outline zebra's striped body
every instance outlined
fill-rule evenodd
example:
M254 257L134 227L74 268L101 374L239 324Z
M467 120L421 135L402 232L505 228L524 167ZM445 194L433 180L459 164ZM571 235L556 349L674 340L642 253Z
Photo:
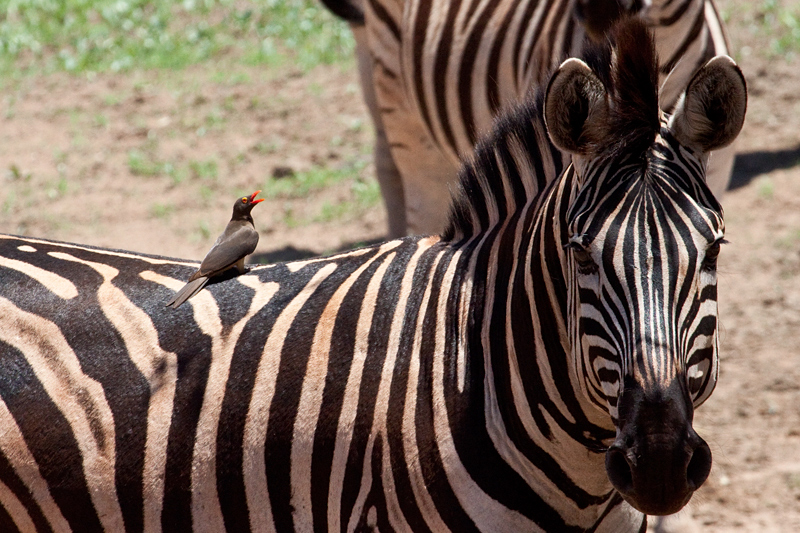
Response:
M376 127L376 168L388 211L391 236L437 233L444 228L461 158L469 155L477 139L488 130L500 110L519 101L533 88L546 82L553 69L567 57L577 57L588 41L587 32L599 40L620 12L636 12L653 30L661 63L660 82L669 77L662 90L661 106L669 112L697 69L715 56L729 53L721 21L712 0L501 0L490 2L450 0L394 0L344 1L324 0L339 15L347 5L351 20L360 9L364 17L351 25L356 37L362 87ZM715 153L708 174L710 188L718 198L726 188L731 174L734 154L732 147Z
M620 110L635 91L618 90L620 75L649 69L646 58L637 62L631 41L646 39L644 27L631 23L620 29L619 72L593 72L577 59L565 63L551 83L544 106L538 97L502 121L461 173L464 193L445 236L406 238L328 258L251 269L250 273L209 286L176 312L162 305L196 265L168 259L13 236L0 236L0 528L4 531L425 531L640 531L645 525L643 512L670 513L683 506L708 473L711 453L691 427L692 410L709 396L716 380L716 278L712 264L723 229L719 206L703 182L704 148L733 140L744 117L744 82L731 60L719 57L707 67L675 117L659 120L657 107L649 105L646 124ZM706 102L729 118L712 126L724 135L707 144L708 131L694 122ZM605 123L622 128L613 149L580 144ZM587 106L586 134L572 147L569 110ZM560 150L547 139L543 111L554 142L575 152L575 165L563 170ZM737 103L728 104L707 88L707 80ZM584 101L583 96L603 94L614 104L603 112L606 100Z

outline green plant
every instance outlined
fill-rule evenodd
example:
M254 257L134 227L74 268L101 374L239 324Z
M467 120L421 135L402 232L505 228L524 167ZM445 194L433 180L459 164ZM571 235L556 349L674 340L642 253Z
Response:
M162 174L164 170L164 165L150 157L150 155L138 150L130 150L128 153L128 166L131 173L140 176L156 176Z
M775 189L773 181L766 177L759 180L758 187L758 194L760 198L767 200L772 199L775 193Z
M166 218L170 216L175 210L175 206L169 203L164 204L160 203L155 203L150 206L150 213L152 217L157 218Z
M215 181L218 176L218 165L216 160L210 159L203 161L192 161L189 163L189 167L194 177L200 179L207 181Z
M37 0L22 2L3 2L0 6L0 68L6 75L15 75L22 71L116 72L134 69L159 68L179 68L216 58L233 59L242 63L280 63L291 57L293 63L305 69L324 63L331 63L351 59L354 44L346 24L332 16L317 0L271 0L243 6L232 0L185 0L181 2L133 0Z
M305 171L298 172L291 176L279 179L270 179L262 186L264 198L301 198L306 196L311 192L320 190L340 182L346 179L356 177L364 165L364 161L359 160L340 168L332 168L317 166Z

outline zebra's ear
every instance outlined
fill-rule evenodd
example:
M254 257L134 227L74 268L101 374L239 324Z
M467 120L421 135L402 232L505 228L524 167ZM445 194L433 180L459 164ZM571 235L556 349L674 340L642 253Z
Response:
M604 130L603 125L608 112L605 88L600 80L584 62L578 59L573 58L565 61L551 78L546 91L544 107L544 118L551 141L561 150L579 155L584 155L595 152L599 147L603 137Z
M743 125L747 104L746 82L741 71L734 61L728 56L717 56L704 65L694 76L677 104L669 123L669 127L676 139L685 146L705 153L729 145L738 135Z

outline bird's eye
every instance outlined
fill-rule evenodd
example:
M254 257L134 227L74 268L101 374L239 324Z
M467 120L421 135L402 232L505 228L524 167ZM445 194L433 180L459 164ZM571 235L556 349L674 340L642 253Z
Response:
M718 239L707 248L701 269L708 272L712 272L716 270L717 261L720 251L721 244L729 242L724 239Z
M243 203L247 203L247 197L243 197L242 200Z
M566 247L570 249L577 265L577 269L579 273L587 275L593 274L598 271L598 266L594 261L586 248L582 243L583 238L577 238L573 237L567 245Z

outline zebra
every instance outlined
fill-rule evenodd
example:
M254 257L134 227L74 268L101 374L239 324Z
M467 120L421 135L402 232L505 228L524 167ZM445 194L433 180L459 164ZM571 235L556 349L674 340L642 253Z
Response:
M391 237L439 232L444 228L461 158L470 153L481 133L487 131L500 110L524 97L532 87L546 82L552 69L567 57L577 56L588 41L601 39L613 21L623 13L635 13L647 22L655 34L658 53L664 61L660 71L662 109L671 110L696 70L716 55L729 54L726 34L713 0L500 0L489 2L446 0L321 0L333 12L349 21L355 38L360 82L376 133L374 153L377 176L388 215L388 232ZM729 147L715 153L707 176L713 193L720 199L730 180L735 148Z
M502 117L461 170L461 194L443 235L407 237L325 258L256 267L238 277L216 279L178 311L163 305L197 266L195 262L11 235L0 236L0 531L280 531L644 531L648 514L666 514L681 509L710 473L712 451L692 427L692 412L710 396L717 379L717 260L724 234L722 210L703 179L708 152L732 142L743 124L747 96L744 78L730 57L717 56L698 71L671 116L658 109L655 54L645 25L626 18L613 33L614 40L562 64L547 85ZM565 166L562 149L573 155Z

